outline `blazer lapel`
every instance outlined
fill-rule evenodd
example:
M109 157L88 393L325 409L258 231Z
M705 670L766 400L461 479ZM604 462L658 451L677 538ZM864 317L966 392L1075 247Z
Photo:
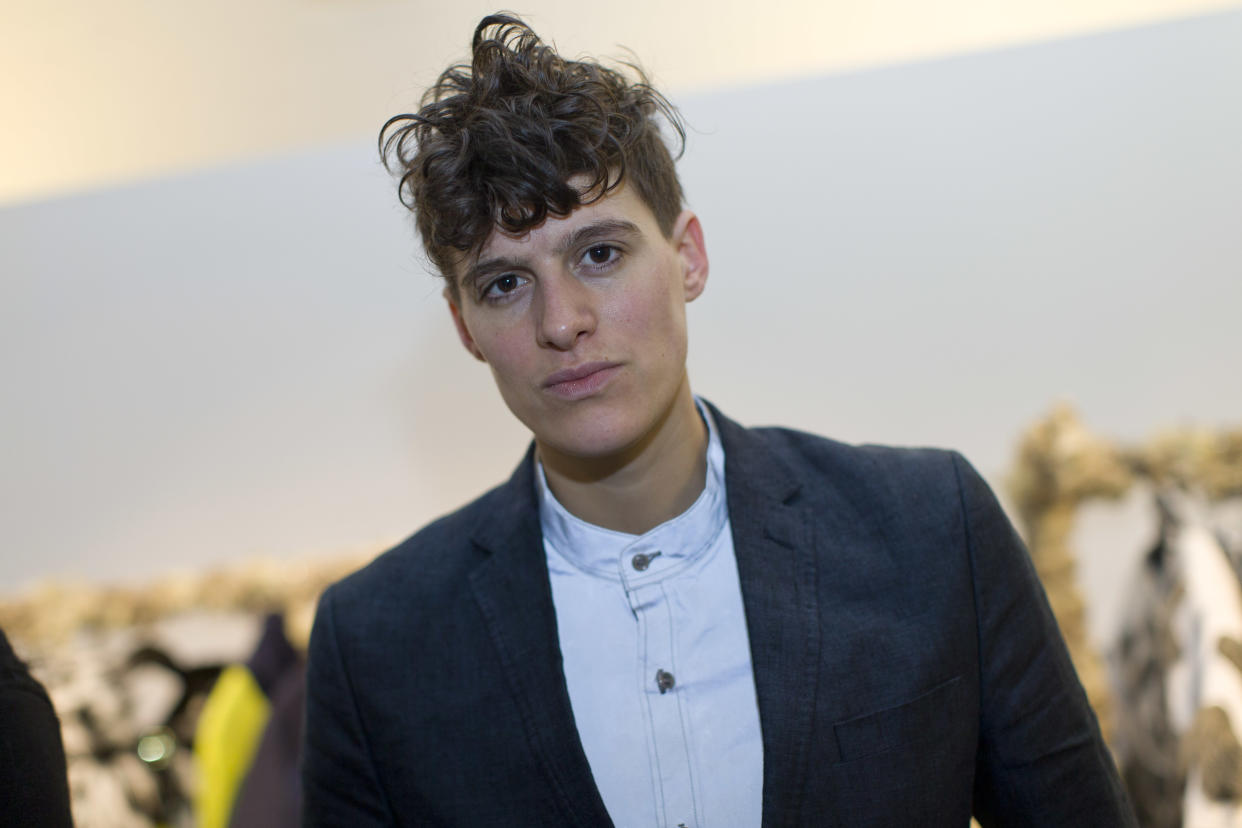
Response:
M475 598L486 621L510 687L523 716L523 723L530 746L541 762L568 824L611 826L578 736L562 666L562 659L534 488L533 445L509 481L502 487L495 517L479 527L471 540L491 555L470 574Z
M820 628L817 589L815 516L796 501L801 487L795 474L758 439L711 407L725 450L727 498L750 643L764 753L763 828L797 824L811 738L820 654Z

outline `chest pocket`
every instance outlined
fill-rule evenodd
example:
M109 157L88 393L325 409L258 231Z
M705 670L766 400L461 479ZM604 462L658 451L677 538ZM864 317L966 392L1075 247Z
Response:
M962 676L957 676L938 685L908 702L835 723L833 727L838 749L839 761L844 762L863 758L939 734L946 724L958 720L957 712L963 689Z

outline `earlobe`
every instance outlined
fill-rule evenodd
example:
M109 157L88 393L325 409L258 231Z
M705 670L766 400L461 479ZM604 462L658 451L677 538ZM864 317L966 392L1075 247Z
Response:
M673 240L682 263L685 295L685 301L690 302L697 298L704 290L709 271L709 264L701 222L693 212L686 210L680 214L674 226Z
M480 362L486 362L485 358L475 343L466 326L458 306L454 301L446 287L444 294L456 330L463 347Z

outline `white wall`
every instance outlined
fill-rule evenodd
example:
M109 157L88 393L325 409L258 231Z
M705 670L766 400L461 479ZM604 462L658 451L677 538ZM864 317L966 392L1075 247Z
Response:
M691 307L691 374L695 388L747 423L783 422L846 439L956 446L997 482L1018 432L1058 397L1070 397L1098 431L1131 439L1176 422L1236 423L1241 415L1242 101L1235 88L1242 71L1242 12L1211 17L978 55L688 97L680 102L696 132L682 170L690 200L704 219L714 266L707 293ZM7 540L0 564L0 592L43 577L135 578L260 554L323 554L388 543L502 478L520 457L527 439L496 398L487 373L456 344L433 279L421 273L411 229L367 143L0 210L0 369L5 380L0 503Z
M250 158L276 155L368 137L391 113L405 111L448 62L464 57L476 22L502 4L497 0L229 0L162 2L147 0L5 0L0 5L0 90L5 128L0 129L0 205ZM525 0L516 7L543 37L572 54L624 55L631 48L665 88L681 91L816 74L1083 33L1242 6L1241 0L1004 0L832 0L635 0L614 4L561 0Z
M1242 71L1242 12L1176 24L694 99L686 111L702 133L685 163L692 201L705 219L717 264L712 289L697 315L693 378L747 420L787 421L853 439L966 445L988 471L1004 465L1015 432L1061 395L1077 402L1090 423L1109 435L1137 439L1159 425L1238 421L1242 403L1242 98L1231 90Z

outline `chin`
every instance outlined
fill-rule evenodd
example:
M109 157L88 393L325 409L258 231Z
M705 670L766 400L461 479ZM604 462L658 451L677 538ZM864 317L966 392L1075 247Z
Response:
M538 442L552 450L567 455L584 459L600 459L619 455L641 441L653 425L631 411L607 411L591 406L568 412L537 429L532 428Z

